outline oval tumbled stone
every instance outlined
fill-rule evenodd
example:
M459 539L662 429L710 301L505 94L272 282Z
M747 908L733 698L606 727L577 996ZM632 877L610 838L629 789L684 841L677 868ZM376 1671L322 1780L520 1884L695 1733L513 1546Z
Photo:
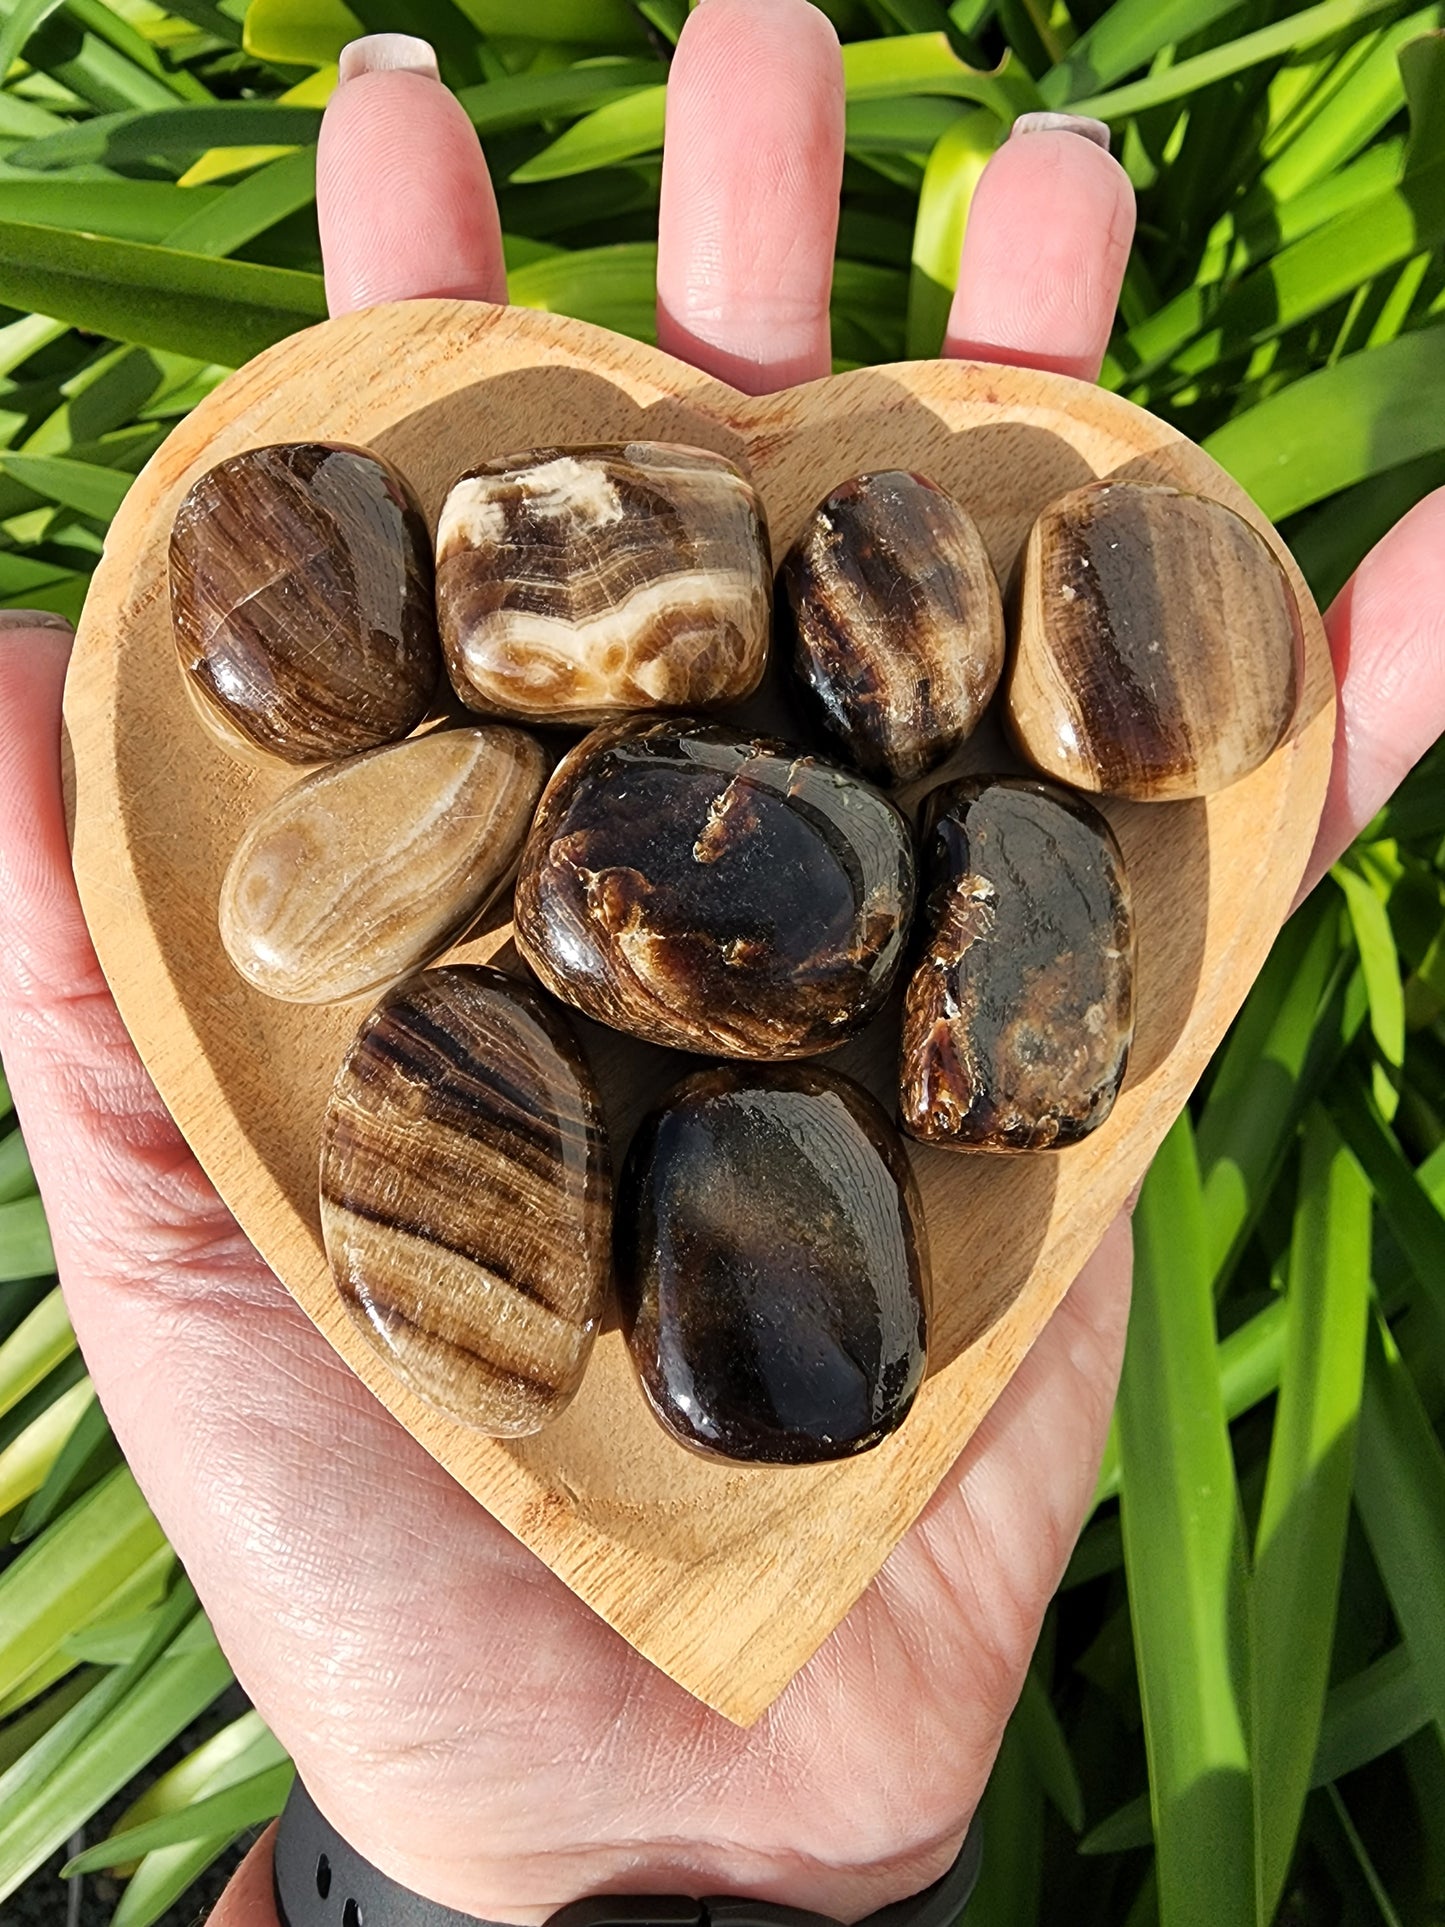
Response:
M594 1340L610 1276L611 1175L603 1118L590 1071L566 1020L534 992L483 966L457 966L416 974L389 992L364 1022L336 1080L325 1115L321 1164L321 1222L332 1274L343 1303L359 1329L412 1388L454 1417L494 1437L535 1433L561 1411L578 1388Z
M362 751L405 737L425 716L440 676L427 526L397 471L368 451L340 445L301 442L247 450L216 465L196 481L180 506L169 543L171 619L187 685L202 719L228 747L306 765Z
M631 1355L652 1408L669 1433L700 1452L751 1463L802 1464L849 1457L876 1445L903 1422L923 1377L926 1359L927 1244L918 1192L903 1143L874 1099L850 1080L815 1067L756 1068L729 1065L697 1073L676 1087L638 1130L620 1180L616 1238L619 1294Z
M591 1017L659 1044L727 1056L784 1059L823 1050L861 1028L883 1003L900 966L913 896L913 854L908 828L892 803L859 779L778 742L750 739L724 726L643 718L597 730L565 757L548 785L522 857L514 909L517 945L547 988Z
M1087 1135L1107 1118L1124 1077L1133 1030L1134 939L1129 889L1118 845L1105 819L1090 804L1050 784L1015 778L983 778L946 785L929 796L923 829L923 953L906 989L900 1068L900 1118L911 1136L946 1147L1023 1151L1067 1145Z
M342 761L301 780L251 822L239 844L222 884L219 921L222 943L236 969L256 989L284 1001L320 1004L372 992L439 956L489 906L512 876L543 785L547 761L539 743L522 731L496 725L437 732Z
M979 531L967 511L934 484L911 472L887 471L858 476L831 493L812 514L779 573L779 612L792 644L791 672L800 708L841 758L879 781L909 781L932 769L972 733L993 694L1004 663L1004 622L998 586Z
M461 701L484 714L549 723L597 723L623 712L706 707L738 700L758 687L770 640L771 586L768 542L758 496L740 471L720 455L670 444L636 443L543 448L483 464L455 483L442 510L437 534L437 601L448 671Z
M1077 788L1149 801L1205 795L1224 788L1261 765L1290 732L1303 671L1303 631L1290 581L1270 545L1244 518L1220 502L1157 485L1105 481L1077 489L1047 508L1028 537L1023 574L1018 641L1007 682L1008 719L1021 750L1040 770Z

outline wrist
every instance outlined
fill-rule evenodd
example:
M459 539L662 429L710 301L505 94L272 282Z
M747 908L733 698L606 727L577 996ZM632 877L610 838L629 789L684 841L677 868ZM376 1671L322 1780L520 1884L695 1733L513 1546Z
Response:
M705 1927L709 1910L689 1911L689 1905L705 1899L719 1927L758 1927L778 1909L832 1921L858 1922L901 1903L894 1927L927 1921L929 1892L937 1882L953 1904L938 1919L952 1921L963 1904L976 1866L975 1841L964 1847L964 1833L856 1864L827 1864L800 1854L760 1854L745 1843L637 1842L569 1851L550 1848L528 1857L477 1857L444 1865L391 1850L368 1861L319 1813L298 1781L278 1836L276 1874L277 1894L292 1904L280 1914L282 1927L375 1927L389 1927L392 1920L417 1927L459 1927L477 1918L501 1927L538 1927L582 1901L615 1903L617 1923L649 1921L645 1896L665 1897L657 1915L679 1927ZM566 1927L587 1927L580 1914ZM607 1915L594 1909L594 1927Z

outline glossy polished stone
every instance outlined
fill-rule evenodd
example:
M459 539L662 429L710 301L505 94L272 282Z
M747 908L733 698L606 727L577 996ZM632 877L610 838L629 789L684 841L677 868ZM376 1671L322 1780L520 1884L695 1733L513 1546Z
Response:
M1163 487L1130 483L1096 483L1067 494L1043 513L1028 539L1018 641L1006 684L1009 722L1022 751L1041 771L1082 789L1146 801L1206 795L1227 786L1262 764L1290 731L1303 671L1303 632L1292 588L1274 551L1249 523L1222 503Z
M822 1051L860 1029L883 1003L901 964L913 893L913 855L907 825L890 802L860 780L780 743L751 740L721 725L642 718L596 730L566 757L549 783L521 859L514 928L519 949L549 989L590 1016L658 1044L728 1056L782 1059Z
M249 450L215 465L194 483L177 513L168 550L173 630L190 694L203 720L229 748L306 765L362 751L405 737L425 715L440 676L427 526L396 470L363 449L302 442Z
M617 1270L624 1325L634 1363L654 1413L678 1440L706 1454L752 1463L803 1464L849 1457L876 1445L903 1422L924 1375L928 1249L917 1187L902 1142L873 1097L847 1079L813 1066L759 1069L729 1065L697 1073L675 1088L640 1128L623 1169L616 1223Z
M778 576L780 625L791 641L791 670L799 708L841 759L879 781L909 781L932 769L971 734L993 694L1004 664L1004 624L998 586L979 531L965 509L927 479L901 470L860 475L837 489L814 511Z
M1065 1146L1087 1135L1108 1117L1124 1077L1133 1030L1134 939L1129 888L1119 847L1106 821L1090 804L1050 784L1015 778L983 778L945 785L929 797L923 826L923 952L906 989L900 1071L900 1114L909 1135L938 1145L991 1150L1026 1150Z
M436 732L340 762L302 779L250 823L221 885L219 924L223 945L238 972L258 990L287 1002L322 1003L373 992L435 958L489 906L512 876L543 785L547 764L540 744L522 731L496 725Z
M764 670L769 638L771 592L768 541L756 492L731 462L705 451L659 443L636 443L539 449L485 464L455 484L442 511L437 536L437 606L448 670L461 700L482 713L546 723L596 723L625 712L706 707L738 700L755 690Z
M320 1220L339 1296L359 1330L410 1386L448 1414L494 1437L535 1433L564 1409L582 1379L610 1278L611 1173L601 1109L590 1072L566 1020L535 993L487 967L457 966L416 974L389 992L364 1022L336 1080L324 1117Z

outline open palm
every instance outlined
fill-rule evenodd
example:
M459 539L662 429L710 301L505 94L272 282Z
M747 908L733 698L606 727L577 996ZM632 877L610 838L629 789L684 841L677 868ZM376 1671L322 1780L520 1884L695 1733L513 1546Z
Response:
M246 1241L183 1144L132 1049L93 955L70 876L61 793L58 716L69 634L11 616L0 642L0 1042L47 1204L68 1303L101 1399L244 1684L340 1832L407 1887L492 1919L530 1923L578 1894L608 1890L738 1891L852 1918L929 1883L956 1853L1092 1490L1122 1355L1130 1273L1127 1224L1116 1224L942 1488L851 1615L753 1730L733 1729L640 1659L425 1455L331 1352ZM685 29L670 81L658 276L661 344L740 387L762 390L824 375L843 138L842 74L832 28L803 0L706 0ZM506 299L496 206L473 131L415 43L387 35L351 49L321 137L318 196L332 310L430 295ZM1097 376L1132 235L1133 199L1122 169L1076 130L1032 126L992 161L974 201L946 351ZM1341 849L1445 723L1445 496L1419 506L1367 560L1329 618L1343 701L1336 765L1312 876ZM222 1903L229 1923L274 1921L265 1843Z

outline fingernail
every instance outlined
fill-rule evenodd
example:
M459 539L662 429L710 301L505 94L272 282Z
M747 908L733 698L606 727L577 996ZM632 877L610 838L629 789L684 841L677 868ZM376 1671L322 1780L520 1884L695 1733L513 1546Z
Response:
M436 55L432 45L423 38L398 32L384 32L365 36L348 43L339 54L339 85L364 74L385 71L417 73L434 80L440 79Z
M63 617L52 612L8 608L0 610L0 632L12 632L46 630L72 631L73 625Z
M1106 152L1110 152L1111 138L1108 126L1100 120L1059 112L1040 111L1022 114L1014 121L1011 132L1014 136L1031 133L1061 131L1075 134L1098 145Z

